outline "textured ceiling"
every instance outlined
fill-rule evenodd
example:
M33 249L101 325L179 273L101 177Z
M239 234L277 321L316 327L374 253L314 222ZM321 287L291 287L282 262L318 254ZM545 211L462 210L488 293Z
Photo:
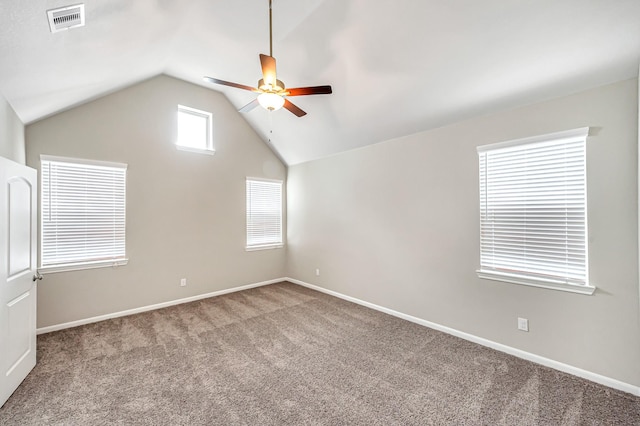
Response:
M243 117L290 165L443 125L477 115L526 104L637 76L640 51L640 0L274 0L274 55L278 61L278 76L289 87L332 84L334 94L291 99L309 114L301 119L284 110L270 113L258 107ZM258 53L268 54L268 0L86 0L86 26L51 35L46 16L47 9L74 4L76 0L0 0L0 91L26 124L153 76L163 73L223 92L237 108L252 100L253 93L202 82L203 75L254 86L260 77Z

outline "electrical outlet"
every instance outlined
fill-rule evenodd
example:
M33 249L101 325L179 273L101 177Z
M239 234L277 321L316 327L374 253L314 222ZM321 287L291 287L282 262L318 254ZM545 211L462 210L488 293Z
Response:
M187 280L186 278L182 278L180 281L180 286L183 287L187 285Z
M320 276L320 269L316 269L315 271L315 275L318 276Z
M528 332L529 330L528 323L528 319L519 317L518 320L518 329L522 331Z

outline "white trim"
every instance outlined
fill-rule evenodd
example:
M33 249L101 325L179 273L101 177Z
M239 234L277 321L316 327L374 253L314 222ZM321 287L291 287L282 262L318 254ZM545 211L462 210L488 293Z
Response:
M377 305L349 296L292 278L285 278L286 281L346 300L408 321L458 337L517 357L576 376L619 390L630 393L636 396L640 396L640 386L630 384L611 378L550 359L499 343L432 322Z
M213 149L206 149L191 147L184 146L178 145L176 143L176 149L182 151L204 154L213 156L217 152Z
M37 271L42 274L49 274L53 273L77 271L82 270L104 268L111 267L116 268L120 266L124 266L128 264L128 258L121 259L115 259L104 261L88 262L70 263L57 265L41 266Z
M278 278L270 280L217 291L198 295L145 306L83 319L40 328L36 330L38 335L102 321L159 309L167 307L191 302L199 300L254 288L281 282L288 280L285 278Z
M583 139L587 137L589 132L589 127L585 127L541 135L540 135L518 139L478 146L477 150L478 153L499 149L507 148L527 144L539 142L557 141L563 139Z
M596 287L588 285L569 284L550 280L536 279L518 276L517 274L513 274L501 273L496 271L482 270L476 270L477 274L479 278L484 279L511 283L535 287L569 292L578 294L591 295L595 292Z
M245 179L245 181L257 181L266 182L279 183L282 187L283 185L283 180L279 179L273 179L258 177L253 177L247 176Z
M637 211L638 215L638 243L640 247L640 151L638 151L637 156L637 169L638 199ZM638 141L637 148L640 148L640 64L639 64L637 77L636 81L638 90L637 96L638 108L638 119L637 123L636 132L638 137ZM637 284L639 292L638 303L638 308L640 311L640 281L639 279ZM639 250L638 267L640 273L640 252Z
M128 165L126 163L122 163L105 161L79 158L56 156L41 154L40 157L40 161L60 162L92 166L113 168L128 169Z
M245 251L258 251L263 250L278 249L284 247L284 245L281 241L280 243L276 243L263 245L245 246Z

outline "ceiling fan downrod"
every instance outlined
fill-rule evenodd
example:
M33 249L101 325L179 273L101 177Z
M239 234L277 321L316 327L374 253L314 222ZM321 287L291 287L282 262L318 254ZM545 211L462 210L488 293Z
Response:
M249 112L259 104L269 111L274 111L283 107L298 117L306 116L306 112L301 109L292 103L287 97L328 94L332 93L331 85L290 88L286 90L284 83L276 78L276 61L273 55L273 43L272 0L269 0L269 55L259 54L262 71L262 77L258 82L258 87L253 87L205 76L204 80L217 84L233 87L259 94L257 98L247 104L238 110L241 112Z
M269 56L273 57L272 38L272 0L269 0L269 33L270 47L269 45L270 50L270 54Z

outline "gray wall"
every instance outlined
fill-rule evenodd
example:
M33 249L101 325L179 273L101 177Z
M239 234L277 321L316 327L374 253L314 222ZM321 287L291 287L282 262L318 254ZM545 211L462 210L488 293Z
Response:
M325 288L634 385L640 385L640 337L638 273L638 214L637 161L638 99L637 79L633 79L523 108L471 120L291 167L288 179L288 276ZM590 281L599 288L590 296L479 279L475 272L479 265L478 161L475 146L586 126L593 128L587 144ZM518 315L529 319L530 333L520 332L516 327ZM315 277L315 268L320 268L321 276Z
M4 157L21 164L25 164L25 145L24 126L12 108L2 95L0 95L0 156Z
M262 177L286 180L286 168L220 93L164 76L160 76L95 101L29 125L26 129L27 164L39 169L39 155L44 154L127 163L127 253L130 264L117 268L106 268L46 275L38 290L38 328L272 279L284 276L285 249L245 252L245 176ZM213 112L215 156L210 156L177 150L174 144L178 104ZM179 287L179 280L184 277L189 281L186 287Z

